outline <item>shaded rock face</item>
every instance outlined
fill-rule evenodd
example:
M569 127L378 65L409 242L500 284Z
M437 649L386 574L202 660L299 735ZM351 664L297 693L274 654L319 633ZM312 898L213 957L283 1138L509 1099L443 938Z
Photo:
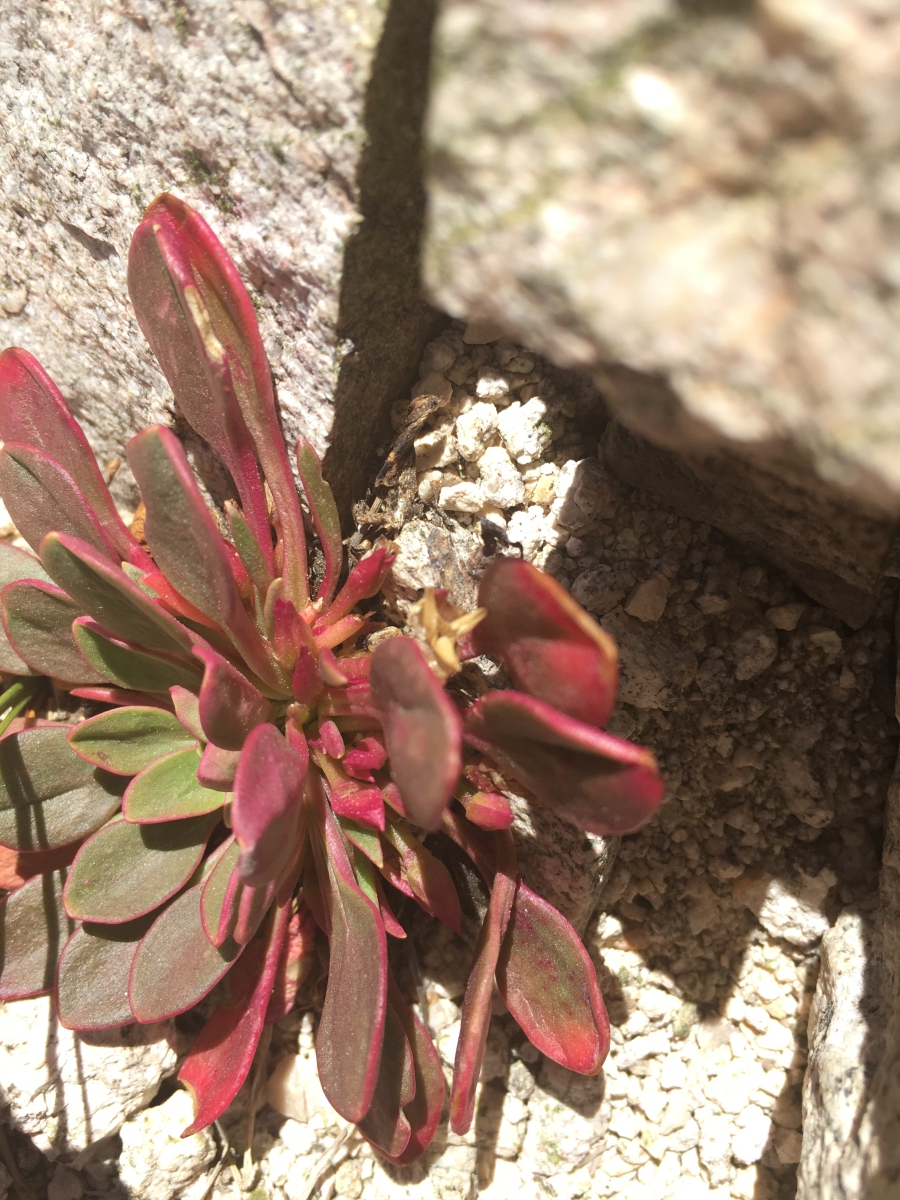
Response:
M417 158L432 7L401 0L390 7L372 0L272 7L258 0L205 0L185 6L154 0L27 6L0 0L0 87L5 115L0 161L0 345L24 345L40 359L65 393L103 460L119 455L129 435L152 421L171 421L171 395L133 318L124 285L128 243L145 205L161 190L172 190L203 212L232 255L258 309L289 443L302 431L324 453L333 429L341 439L331 473L345 503L374 469L373 453L390 404L409 386L434 315L418 297L417 243L423 203Z
M729 5L668 0L565 0L554 5L515 0L448 0L438 25L436 87L430 112L429 225L424 267L431 295L454 315L489 321L557 362L593 370L622 419L660 444L681 448L731 443L751 463L791 460L799 472L808 458L820 474L895 512L900 500L900 365L895 334L900 255L900 172L894 155L900 136L900 14L893 4L854 0L821 5L768 0Z

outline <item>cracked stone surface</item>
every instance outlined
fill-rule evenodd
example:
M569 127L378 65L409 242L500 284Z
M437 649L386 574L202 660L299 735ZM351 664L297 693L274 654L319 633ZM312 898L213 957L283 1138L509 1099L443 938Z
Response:
M432 316L418 296L417 239L422 203L417 156L431 7L398 0L389 11L376 0L272 7L259 0L191 0L190 6L158 0L102 0L24 5L4 0L0 4L0 99L5 119L0 161L0 345L24 345L41 360L71 403L103 462L117 456L130 435L153 421L172 421L170 394L130 311L124 280L128 243L144 208L159 191L172 190L202 211L231 253L257 307L289 443L302 431L323 453L334 435L341 445L331 476L348 498L370 476L375 444L361 446L359 429L376 438L390 404L410 382ZM119 475L120 496L127 499L127 476ZM377 228L360 221L374 209Z

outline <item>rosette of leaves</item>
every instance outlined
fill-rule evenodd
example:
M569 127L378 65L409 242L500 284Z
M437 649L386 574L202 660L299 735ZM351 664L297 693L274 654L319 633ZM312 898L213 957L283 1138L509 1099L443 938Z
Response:
M0 739L0 845L41 871L3 899L0 1000L54 992L60 1022L71 1029L94 1030L176 1016L216 991L217 1003L179 1074L196 1101L189 1134L211 1123L229 1104L246 1078L264 1027L288 1013L315 957L316 929L328 945L328 981L315 1043L321 1084L332 1105L393 1163L411 1162L430 1144L444 1105L444 1078L436 1049L390 973L387 939L407 937L393 909L404 896L458 932L461 904L448 870L422 839L442 829L480 871L491 894L466 992L450 1109L454 1130L469 1128L488 1026L494 978L512 1014L539 1049L574 1071L597 1072L608 1050L608 1023L591 962L569 922L518 879L503 781L507 773L583 828L615 832L638 827L660 802L661 785L648 753L600 732L615 690L615 646L556 584L526 564L504 559L489 570L482 586L485 620L432 628L426 647L410 637L382 635L366 610L391 568L390 547L380 545L345 574L337 510L313 448L301 437L295 452L302 504L279 427L272 383L251 301L229 257L205 222L181 201L165 194L152 203L132 240L127 276L134 309L186 419L226 464L237 494L220 518L207 506L178 438L159 425L134 436L125 451L143 500L141 525L124 526L81 429L42 367L22 349L0 355L0 492L18 529L37 555L0 545L1 670L14 680L0 701L10 718L33 698L42 678L103 710L73 725L38 722ZM451 656L465 627L464 652L495 654L519 690L492 693L463 713L430 663L434 646ZM322 567L311 589L306 548L314 534Z

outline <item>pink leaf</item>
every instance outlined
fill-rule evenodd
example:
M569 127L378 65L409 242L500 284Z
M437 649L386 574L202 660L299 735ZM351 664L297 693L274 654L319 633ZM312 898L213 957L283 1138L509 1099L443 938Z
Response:
M455 1059L450 1104L450 1123L454 1134L463 1135L469 1130L474 1112L475 1093L483 1061L491 1015L491 999L494 974L512 908L516 887L515 857L510 835L506 835L502 847L502 860L494 878L489 907L484 919L465 993L461 1017L461 1026Z
M252 729L269 719L272 705L247 678L218 653L208 646L196 646L193 653L204 663L205 671L199 694L199 715L207 740L226 750L240 750Z
M331 805L336 814L350 819L379 830L383 829L385 820L384 805L380 789L375 785L365 786L348 780L332 787L331 794Z
M274 909L267 933L243 955L234 971L255 951L254 959L260 960L251 992L242 1002L232 1007L220 1006L208 1020L179 1072L178 1078L191 1093L194 1103L194 1120L184 1131L181 1137L186 1137L206 1127L220 1115L236 1096L250 1069L263 1027L270 998L278 969L290 915L290 905Z
M262 886L278 875L293 852L298 841L305 766L301 757L273 724L260 724L251 732L242 750L235 780L231 817L234 833L242 852L239 869L243 882L253 887Z
M225 750L209 742L203 751L197 773L198 782L204 787L219 791L231 791L233 788L241 752Z
M479 604L489 611L472 635L476 651L497 657L517 687L583 722L600 727L606 722L614 704L618 677L618 657L615 643L553 578L521 559L498 558L487 568L479 589Z
M334 624L353 609L361 600L374 596L379 592L396 555L386 547L378 547L354 565L345 584L314 631Z
M502 769L512 774L562 817L581 828L604 836L633 832L647 822L658 807L665 790L652 755L640 747L563 715L541 701L510 691L494 691L475 703L466 714L466 736L476 747L493 757Z
M497 964L497 983L509 1011L538 1050L567 1069L589 1075L598 1073L608 1052L610 1037L609 1022L592 963L574 928L558 911L519 880L510 921Z
M490 831L506 829L512 825L514 818L510 804L506 797L497 792L477 792L470 794L464 794L461 801L465 808L467 819L479 828Z
M347 773L356 778L369 782L374 781L371 772L384 766L387 758L387 753L382 743L375 737L367 736L355 743L345 754L342 760L342 764Z
M140 567L150 566L150 559L121 521L87 440L58 390L36 359L23 349L9 348L0 355L0 441L23 443L37 448L59 463L77 485L100 524L106 538L122 558Z
M372 656L371 677L372 699L381 718L392 778L413 821L427 830L438 829L442 812L450 799L461 768L461 728L458 713L430 668L419 646L411 638L397 637L380 643Z
M204 220L180 200L164 193L153 200L134 236L129 262L129 286L138 318L189 421L216 447L227 436L230 447L224 459L239 459L236 482L244 478L247 495L254 495L251 506L243 494L244 512L264 549L267 535L256 488L248 488L251 456L243 434L245 424L275 501L284 540L285 594L300 610L307 604L306 553L301 511L277 417L272 381L252 302L228 254ZM225 390L229 383L239 410L238 417Z
M299 650L292 678L292 690L295 700L300 704L310 707L314 705L322 691L323 681L318 669L317 659L308 648L303 647Z

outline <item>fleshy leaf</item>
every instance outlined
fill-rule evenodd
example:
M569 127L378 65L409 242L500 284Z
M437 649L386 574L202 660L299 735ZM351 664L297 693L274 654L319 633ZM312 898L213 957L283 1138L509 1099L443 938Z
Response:
M481 829L493 831L509 828L513 824L514 816L508 799L499 792L476 792L463 794L461 800L465 808L467 819Z
M76 483L99 521L107 540L114 546L121 558L140 566L149 565L149 558L122 523L85 436L53 382L34 357L22 349L9 348L0 355L0 441L23 443L37 448L57 461Z
M286 863L296 843L305 771L304 761L273 724L257 725L246 740L237 770L231 816L234 832L242 851L240 873L244 882L251 886L261 886L276 877Z
M0 741L0 844L21 851L55 848L79 840L99 828L119 806L125 784L123 779L102 771L79 758L66 742L69 726L45 726L21 731Z
M641 827L655 813L665 791L652 754L647 750L564 715L540 701L516 692L495 690L476 702L466 713L466 737L529 788L560 816L588 832L606 835L630 833Z
M199 717L207 739L225 750L240 750L251 730L270 718L271 706L268 701L242 673L209 646L196 646L194 655L205 664L203 683L199 693Z
M50 584L23 581L9 584L2 592L3 624L9 643L34 671L74 684L87 685L103 682L104 678L87 664L77 647L72 632L72 622L84 612L62 590Z
M238 971L251 954L261 960L251 976L252 986L240 1003L218 1007L204 1026L178 1074L179 1079L191 1093L194 1103L194 1120L181 1134L186 1137L204 1128L219 1116L235 1097L250 1070L263 1027L270 996L279 964L290 914L290 905L274 909L267 933L245 951L234 971Z
M414 837L409 829L400 822L389 820L384 834L400 855L403 873L416 899L423 908L456 932L461 934L461 912L459 899L447 868Z
M73 535L89 544L112 561L118 561L115 552L105 537L100 525L75 482L59 463L34 447L17 443L6 443L0 453L0 491L15 526L33 549L37 551L44 536L52 531Z
M151 825L133 825L120 816L114 818L83 845L70 868L65 891L65 904L70 915L79 919L107 924L118 924L135 919L156 908L174 895L190 878L201 859L209 836L219 817L217 813L188 819Z
M241 752L225 750L210 743L204 749L197 772L197 779L201 785L212 790L229 792L233 789Z
M301 899L298 910L291 916L286 937L265 1016L265 1025L274 1024L286 1017L292 1010L299 990L309 973L315 960L316 924L309 909Z
M51 582L39 560L32 555L4 541L0 541L0 591L9 584L23 580L30 580L47 584ZM0 671L16 674L26 675L31 673L30 669L9 643L5 631L0 631ZM0 355L0 365L4 356Z
M52 850L42 851L19 852L0 845L0 888L13 892L36 875L56 871L69 866L81 843L75 842Z
M439 828L441 813L449 801L461 768L461 733L459 716L428 664L420 647L411 638L395 637L378 645L373 654L370 679L373 700L381 718L392 777L398 788L405 807L415 823L428 830Z
M618 679L618 653L614 642L553 578L520 558L498 558L487 568L479 588L479 604L487 609L487 615L471 634L477 653L496 656L517 687L574 718L599 727L606 723L615 701Z
M274 564L271 553L271 539L269 539L270 553L267 555L241 511L232 501L226 501L224 507L235 548L250 579L264 594L273 581Z
M410 1126L410 1138L403 1152L390 1160L396 1165L406 1165L416 1160L430 1145L440 1120L446 1089L439 1055L424 1025L405 1002L394 980L389 977L389 1003L402 1024L413 1055L416 1085L414 1097L403 1109Z
M497 967L497 984L509 1011L538 1050L567 1069L591 1076L599 1071L608 1052L610 1039L609 1022L591 959L576 932L564 916L520 881Z
M128 266L128 287L138 321L172 388L180 408L191 426L217 451L230 470L258 541L267 547L270 568L272 559L266 503L253 443L237 402L234 373L246 368L240 357L235 363L214 333L201 278L195 278L191 263L191 249L184 236L193 241L191 226L200 219L184 205L170 197L160 197L147 211L131 242Z
M450 1103L450 1121L453 1132L462 1135L469 1130L474 1112L475 1093L482 1066L491 1014L491 997L495 970L512 909L516 889L514 855L509 834L501 844L501 860L494 878L489 906L482 925L464 997L459 1038L456 1052Z
M118 925L83 924L76 929L64 947L60 958L56 986L56 1005L60 1023L66 1028L82 1031L109 1029L132 1023L135 1019L128 1000L128 979L137 947L155 918L155 912L133 921Z
M88 664L107 680L123 688L153 692L167 692L171 686L198 687L201 675L190 663L140 649L132 644L106 636L101 627L90 618L84 617L73 622L73 634L79 650Z
M386 935L377 909L358 887L335 819L327 805L316 775L309 776L315 816L313 844L320 881L328 888L327 902L330 912L330 962L326 995L316 1038L317 1065L322 1088L333 1107L347 1120L356 1123L368 1112L377 1082L386 1009L387 973Z
M206 996L225 974L242 948L229 939L222 947L214 947L205 934L200 915L201 883L190 888L161 913L141 942L135 955L129 982L129 1001L137 1020L145 1024L153 1023L186 1011Z
M171 654L189 653L193 643L191 635L119 567L107 561L90 546L76 538L50 533L41 544L41 560L56 584L80 606L81 610L114 636L136 644L145 649Z
M362 600L377 595L396 556L388 547L380 546L354 565L346 582L321 620L314 629L314 633L318 633L320 629L333 625L349 612Z
M324 573L318 592L318 597L327 603L333 595L341 570L343 550L339 515L330 485L323 479L321 463L311 443L305 437L299 437L296 448L298 471L315 529L320 542L325 563Z
M268 685L280 686L280 680L269 659L261 638L243 607L224 542L198 488L181 444L170 430L154 425L130 440L126 452L146 506L144 532L156 562L171 584L193 605L227 631L251 669Z
M222 807L225 799L221 791L204 787L197 779L202 756L194 744L158 758L141 770L128 786L123 799L123 814L130 823L151 824L199 816L213 812Z
M73 728L68 736L68 743L82 759L117 774L133 776L163 756L194 746L195 741L174 715L164 709L145 707L123 707L89 718Z
M414 1098L416 1086L415 1071L412 1052L401 1021L389 1002L386 1011L383 1042L377 1082L370 1107L365 1115L357 1124L361 1133L384 1154L393 1159L401 1156L410 1141L411 1128L403 1109Z
M232 836L210 858L209 862L215 861L202 887L200 906L202 923L207 936L214 946L222 945L232 932L237 914L236 902L243 886L236 872L240 849Z
M177 718L186 731L199 741L206 741L206 735L200 722L199 709L199 699L195 694L180 686L173 686L169 690L172 703Z
M359 824L350 818L340 817L339 823L348 841L358 848L370 861L380 868L383 864L383 856L380 839L378 833Z
M0 1002L37 995L50 990L53 986L59 954L71 931L72 925L63 906L62 891L65 872L59 871L36 877L0 901Z
M273 385L253 306L236 268L205 220L170 194L155 198L134 236L129 262L129 285L138 318L190 423L218 449L227 435L230 444L222 453L227 463L237 457L231 448L242 431L223 389L229 381L241 415L250 434L280 518L284 548L286 596L301 610L307 604L306 551L301 511L276 411ZM264 540L248 505L249 488L245 485L242 499L247 517L259 540ZM246 460L242 442L236 481L240 482Z

